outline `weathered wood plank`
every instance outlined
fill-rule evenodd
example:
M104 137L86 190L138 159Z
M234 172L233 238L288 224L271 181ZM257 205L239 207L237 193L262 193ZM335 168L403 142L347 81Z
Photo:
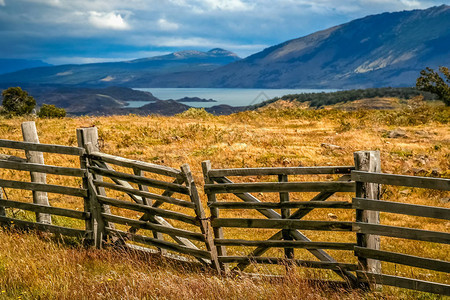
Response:
M48 144L44 144L28 142L14 141L10 140L0 139L0 147L13 149L17 149L30 151L34 151L52 153L81 156L86 152L83 148L67 146L59 145Z
M367 281L373 284L379 284L398 287L403 288L420 291L450 296L450 285L443 284L408 278L389 275L384 275L365 272L360 271L356 271L358 276L360 280Z
M187 230L170 227L165 226L144 221L130 219L128 218L110 214L102 213L101 215L107 220L111 222L120 224L124 225L140 227L138 228L142 229L146 229L180 237L188 238L192 240L196 240L198 241L205 242L205 236L201 233L194 232Z
M294 202L283 203L277 202L260 202L256 203L244 202L220 202L208 203L208 207L215 207L221 209L260 209L264 208L269 209L294 208L324 208L347 209L353 209L352 203L344 201L330 201L326 202L320 201L296 201Z
M345 243L323 242L314 242L294 241L272 240L268 240L258 241L252 240L230 239L214 239L214 243L217 245L230 246L240 246L261 247L259 246L268 247L273 247L282 248L289 247L293 248L314 249L323 249L346 250L353 250L356 243Z
M103 153L99 152L93 152L89 154L89 158L95 160L100 160L109 163L124 167L133 168L137 168L143 171L154 173L171 177L180 177L181 171L176 169L160 165L139 161L125 158Z
M219 256L219 261L226 263L244 262L264 264L276 264L285 265L294 264L305 267L314 268L328 269L335 270L342 270L353 271L357 269L357 265L353 264L340 263L336 262L310 261L305 260L291 259L272 257L252 257L230 256Z
M90 218L90 213L88 212L80 211L69 209L54 207L44 205L40 204L28 203L10 200L0 199L0 206L14 208L36 212L45 213L73 218L77 219L86 220Z
M0 222L5 225L12 226L23 229L34 229L42 231L46 231L54 233L58 233L63 235L80 237L89 238L92 233L91 231L58 226L54 225L33 222L0 216Z
M109 170L97 167L88 167L89 170L95 174L99 175L123 180L156 188L165 190L169 190L180 193L189 195L189 189L185 186L178 184L173 183L134 175L126 173Z
M450 191L450 179L413 176L400 175L381 173L376 173L357 171L352 171L352 180L356 181L367 182L390 185L432 189Z
M137 242L142 243L160 248L162 248L176 252L191 255L198 258L205 259L210 259L211 257L209 252L204 250L196 249L191 248L166 241L159 240L154 238L129 233L118 230L113 230L107 228L106 231L111 234L115 234L126 240L128 239Z
M353 224L353 231L360 233L371 234L393 237L416 240L432 242L439 243L450 244L450 234L448 233L432 231L392 226L374 224L370 224L357 222Z
M20 170L24 171L37 172L51 174L68 176L83 177L87 171L83 169L64 167L48 165L44 165L40 164L23 162L17 162L5 160L0 159L0 168L10 169L15 170Z
M286 183L272 182L248 183L218 184L205 184L204 189L206 194L213 193L245 193L268 192L322 192L326 191L331 192L355 192L355 182L332 182L290 182Z
M30 190L35 191L40 191L52 193L63 194L75 196L79 197L83 197L87 196L87 192L85 189L55 185L38 183L34 183L19 181L8 180L0 179L0 187L18 189Z
M191 216L181 213L163 209L159 208L155 208L150 206L115 199L99 195L98 194L97 198L100 203L107 204L117 207L145 213L149 213L163 217L180 221L190 224L194 225L198 225L200 223L196 217Z
M366 248L358 247L354 247L355 255L373 259L405 265L426 269L450 273L450 262L439 260L409 255L386 251L370 249Z
M328 174L349 174L355 168L352 166L346 166L324 167L321 166L317 167L284 167L262 168L243 168L221 169L212 169L208 171L208 176L212 178L218 177L237 176L253 176L276 175L305 175Z
M183 207L195 209L195 204L191 202L175 198L174 197L164 196L148 192L126 187L112 183L94 180L94 184L99 187L103 187L127 193L132 194L151 199L160 201L162 202L180 206Z
M324 221L310 221L286 219L258 219L236 218L218 218L212 220L212 227L225 227L248 228L259 228L282 229L299 229L308 230L331 231L352 231L352 226L353 222Z
M369 199L359 198L353 198L353 208L358 209L379 211L386 212L408 215L423 217L434 218L441 219L450 220L450 209L446 208L418 205L402 203L387 201L382 201Z

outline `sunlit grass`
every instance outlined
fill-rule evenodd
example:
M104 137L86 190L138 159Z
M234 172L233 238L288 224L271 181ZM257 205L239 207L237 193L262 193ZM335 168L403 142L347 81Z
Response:
M189 164L198 186L202 202L208 215L207 200L202 188L203 180L200 161L211 160L212 168L353 165L353 152L361 150L380 150L382 171L397 174L450 177L450 108L427 107L420 111L366 111L346 112L330 110L299 110L247 112L224 116L186 114L173 117L150 116L146 117L128 116L67 118L60 120L36 120L40 142L76 146L75 128L94 125L98 127L103 152L178 168L185 163ZM336 298L379 298L378 294L343 293L310 286L303 281L308 277L338 279L332 272L299 268L283 282L218 277L198 269L174 267L153 257L142 257L134 253L125 253L110 249L102 250L84 249L73 240L70 245L49 240L46 235L21 234L2 231L0 235L0 277L1 297L44 298L167 298L171 299L212 298L257 299L290 298L323 299ZM450 204L444 200L450 193L408 188L386 187L382 198L386 200L450 208ZM438 259L448 260L449 246L426 242L419 242L390 238L382 238L382 249ZM382 224L448 232L450 223L446 221L381 213ZM442 274L383 262L384 273L402 276L413 275L418 278L448 283L450 279ZM354 242L356 237L352 233L305 231L306 235L314 241ZM4 139L21 140L20 123L27 119L0 119L0 136ZM251 231L229 227L225 232L226 238L263 239L273 234L273 230L259 229ZM304 220L329 220L328 213L332 212L341 221L354 221L354 211L317 209L306 216ZM50 203L54 206L83 210L83 199L79 198L49 194ZM65 155L53 155L45 154L46 164L74 167L80 166L78 158ZM434 296L385 287L382 297L429 298ZM47 183L81 187L81 179L72 177L47 175ZM32 192L6 189L6 194L10 200L32 202ZM29 173L21 171L1 170L1 178L29 181ZM54 224L84 229L84 222L63 217L53 217ZM352 251L329 251L338 262L356 263ZM284 267L251 266L247 271L284 274ZM227 217L239 216L265 218L258 213L245 210L232 210L221 215ZM7 215L26 220L35 220L34 214L7 208ZM392 139L386 137L386 132L399 127L406 131L407 137ZM137 220L143 214L114 208L113 212ZM294 180L334 180L334 176L298 176ZM263 201L278 201L278 194L263 193L254 195ZM299 248L294 254L300 259L316 259L307 251ZM229 247L229 255L248 253L252 248ZM294 193L290 197L296 201L307 201L315 195ZM329 200L350 201L352 194L340 192ZM193 215L189 210L164 203L163 207ZM1 149L1 153L25 157L22 151ZM129 199L122 193L107 190L108 195L123 200ZM281 257L284 250L272 249L264 255ZM236 201L237 197L223 194L219 201ZM249 178L244 180L273 181L275 177ZM331 149L321 146L322 143L337 145L340 149ZM177 226L185 226L179 222L172 222ZM125 167L117 170L131 172ZM244 178L232 178L240 182Z

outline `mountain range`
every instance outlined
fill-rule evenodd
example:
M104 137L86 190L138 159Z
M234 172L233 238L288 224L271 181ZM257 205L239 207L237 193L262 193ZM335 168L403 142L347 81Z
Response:
M62 85L95 86L109 86L113 85L132 86L136 86L136 84L145 84L147 78L169 74L175 74L181 72L205 72L219 68L217 67L242 59L235 54L226 50L216 48L206 52L197 51L191 50L181 51L165 55L128 61L117 62L97 63L74 65L63 65L48 67L41 67L22 70L16 72L0 75L0 83L33 85L39 84Z
M109 86L144 87L282 88L337 88L341 89L392 86L413 86L420 71L426 67L436 68L441 65L450 66L450 6L443 5L423 10L415 10L381 14L369 16L317 32L270 47L243 59L231 52L221 49L213 49L207 52L193 51L182 51L162 56L119 62L39 67L0 75L0 85L4 87L14 85L59 85L100 87Z

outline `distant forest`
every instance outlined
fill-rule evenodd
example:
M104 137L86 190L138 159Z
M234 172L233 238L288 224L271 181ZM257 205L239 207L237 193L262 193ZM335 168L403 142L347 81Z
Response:
M317 93L290 94L282 97L277 97L252 106L251 109L255 109L280 100L292 100L300 102L306 102L310 101L310 106L313 107L318 108L325 105L329 105L369 98L388 97L394 97L402 99L410 99L422 94L425 100L435 100L437 99L436 95L426 92L420 91L413 87L394 88L388 87L386 88L376 88L360 89L341 91L326 93L325 92Z

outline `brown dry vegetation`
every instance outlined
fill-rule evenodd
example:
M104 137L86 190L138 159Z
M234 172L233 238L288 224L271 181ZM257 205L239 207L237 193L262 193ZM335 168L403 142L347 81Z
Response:
M383 172L399 174L450 177L450 108L413 103L403 110L384 111L364 110L349 112L335 110L269 109L216 117L195 109L174 117L147 116L82 117L36 121L41 143L76 145L75 129L84 126L98 126L103 152L178 168L182 163L189 163L199 187L203 182L200 163L204 160L211 160L213 168L250 167L353 165L353 152L361 150L380 150ZM223 298L242 299L304 298L309 299L360 298L435 298L431 295L395 289L385 288L383 294L336 291L306 284L305 278L337 279L333 273L298 269L282 281L258 280L247 278L220 277L194 267L184 267L153 258L111 249L100 250L84 249L75 241L60 243L43 236L3 231L0 235L0 297L56 299L90 298L209 299ZM382 249L440 259L448 260L449 247L432 243L406 241L390 238L382 238ZM409 188L386 188L383 197L389 200L450 208L445 200L450 194ZM382 224L449 232L450 222L382 213ZM449 275L390 264L382 264L386 273L450 283ZM0 119L0 138L21 140L20 123L27 119ZM308 237L315 241L355 241L354 233L307 232ZM304 219L327 220L330 211L343 221L354 221L354 212L339 210L315 210ZM235 229L225 231L225 237L263 239L270 236L271 230L246 231ZM51 205L82 209L81 200L51 195ZM78 159L46 154L46 164L77 166ZM338 261L356 263L351 251L329 251ZM50 175L47 182L75 186L81 184L78 180ZM252 266L248 271L277 273L284 272L284 268L271 268ZM7 189L9 198L31 201L31 194L23 194ZM401 127L407 135L399 138L388 138L388 131ZM28 173L7 171L2 173L2 177L21 179ZM299 177L294 180L332 180L334 176ZM306 250L298 249L294 254L301 259L314 259ZM313 194L293 194L293 200L309 200ZM230 211L226 216L246 215L253 217L261 217L247 212ZM58 218L53 223L82 227L63 218ZM263 201L274 201L273 194L256 195ZM336 195L332 200L351 200L351 194ZM10 211L18 217L33 219L31 214L26 215L19 211ZM23 153L1 149L5 153L23 156ZM322 146L323 142L341 147L336 149ZM248 253L248 249L236 248L234 253ZM283 255L279 250L271 250L268 255ZM206 208L206 198L200 187L200 195ZM223 196L219 200L235 200L230 196ZM272 180L267 177L256 180Z

